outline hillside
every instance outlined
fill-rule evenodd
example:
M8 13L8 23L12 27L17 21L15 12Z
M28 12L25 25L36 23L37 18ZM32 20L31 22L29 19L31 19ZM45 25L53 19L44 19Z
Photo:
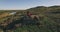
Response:
M6 17L8 19L6 20L8 22L8 21L11 22L12 21L12 24L11 25L15 27L14 25L16 24L17 28L13 30L15 32L60 32L60 6L50 6L50 7L45 7L45 6L37 6L37 7L34 7L26 10L23 10L21 11L21 10L19 10L17 11L17 10L13 11L12 12L16 12L16 14L12 15L12 16ZM22 27L21 26L19 26L20 24L16 24L16 23L18 23L18 22L22 22L22 21L20 21L24 14L23 12L27 12L27 11L30 11L33 15L38 15L39 16L39 23L40 25L22 25ZM25 20L23 20L23 24L25 23L25 24L34 23L30 21L30 22L28 22L30 19L28 17L27 18L25 18L26 19L28 18L29 20L26 20L26 23ZM9 12L11 12L10 10ZM35 24L36 22L34 22ZM14 22L14 21L16 21ZM13 24L13 23L15 23ZM9 26L9 27L11 27ZM4 14L5 14L5 13ZM24 19L24 18L23 18ZM35 21L35 20L34 20ZM4 21L3 21L4 22ZM18 26L19 26L19 27ZM0 27L1 28L1 27ZM1 30L2 30L2 29Z
M52 6L48 7L42 6L37 6L39 7L36 7L32 8L26 10L29 11L30 11L34 13L39 15L40 14L47 16L53 18L51 17L60 18L59 15L60 17L60 6Z

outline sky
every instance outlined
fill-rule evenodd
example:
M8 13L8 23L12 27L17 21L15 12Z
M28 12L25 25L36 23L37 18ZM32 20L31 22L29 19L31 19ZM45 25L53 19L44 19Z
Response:
M60 5L60 0L0 0L0 10L23 10L34 7L39 6L51 6L56 5Z

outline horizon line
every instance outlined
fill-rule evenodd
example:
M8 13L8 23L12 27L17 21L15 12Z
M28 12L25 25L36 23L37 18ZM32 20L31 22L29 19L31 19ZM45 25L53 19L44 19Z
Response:
M31 8L20 9L0 9L1 10L26 10L32 8L35 8L33 7L29 7ZM57 6L60 6L60 5L52 5L48 6L43 6L45 7ZM34 6L37 7L39 6ZM44 5L40 5L42 6Z

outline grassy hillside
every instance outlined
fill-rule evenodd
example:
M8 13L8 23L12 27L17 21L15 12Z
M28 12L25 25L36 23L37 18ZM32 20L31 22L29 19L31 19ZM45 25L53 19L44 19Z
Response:
M26 10L32 12L33 14L37 14L38 15L43 17L41 21L41 17L40 20L40 26L39 27L35 25L36 26L24 26L20 28L18 28L14 31L17 32L17 31L20 32L59 32L60 28L60 6L53 6L49 7L40 6L36 7L28 9ZM42 16L42 15L43 15L44 16Z
M55 6L47 7L43 6L40 6L32 8L26 10L20 11L20 10L15 12L18 12L15 14L16 15L9 19L15 18L13 19L15 19L14 22L16 19L20 19L22 14L23 14L23 12L29 11L36 15L37 15L41 18L39 18L40 25L39 26L35 25L25 25L21 27L18 27L14 30L12 31L17 32L60 32L60 6ZM20 16L20 14L21 14L21 15Z

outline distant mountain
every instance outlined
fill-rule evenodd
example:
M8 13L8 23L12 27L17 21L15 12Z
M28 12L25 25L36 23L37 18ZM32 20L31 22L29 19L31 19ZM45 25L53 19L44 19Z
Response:
M58 8L59 7L60 9L60 6L51 6L48 8Z
M34 11L39 12L41 12L39 13L44 12L54 11L58 11L59 10L60 12L60 6L52 6L48 7L42 6L36 6L38 7L34 7L26 10L32 11L36 12Z

